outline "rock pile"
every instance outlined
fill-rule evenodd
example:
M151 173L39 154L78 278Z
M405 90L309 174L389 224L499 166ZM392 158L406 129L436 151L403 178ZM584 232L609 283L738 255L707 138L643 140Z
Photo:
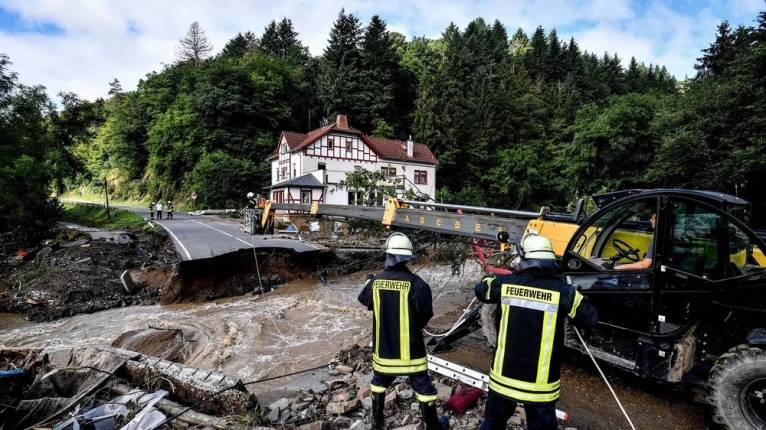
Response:
M371 357L371 348L355 346L349 349L340 351L328 365L330 378L326 381L324 389L303 392L291 399L281 398L270 405L267 417L273 427L280 429L321 430L347 429L360 430L371 428L372 395L369 384L372 378ZM424 428L420 415L419 405L414 391L408 384L405 378L398 378L387 391L385 399L386 427L395 430L416 430ZM438 392L437 409L443 423L448 423L450 429L463 430L474 430L479 428L484 411L484 397L480 398L477 404L460 416L446 408L445 403L459 385L457 381L432 374ZM517 408L516 412L509 422L508 429L520 430L524 428L525 418L523 408Z

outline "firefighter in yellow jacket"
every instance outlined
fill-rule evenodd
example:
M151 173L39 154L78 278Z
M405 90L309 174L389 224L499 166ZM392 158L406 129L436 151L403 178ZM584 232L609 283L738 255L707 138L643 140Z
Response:
M476 297L482 302L498 304L495 319L497 330L497 340L490 374L489 389L484 420L480 430L505 429L508 420L514 412L517 402L523 402L526 414L528 430L557 430L558 425L555 413L555 404L560 394L560 366L563 343L563 322L568 317L577 327L592 328L597 322L597 312L583 295L562 280L550 241L545 237L532 234L525 237L519 250L522 255L519 271L509 275L485 277L475 288Z
M406 262L414 258L412 244L408 237L401 233L393 233L386 242L386 260L384 271L377 275L369 277L358 298L360 302L373 312L373 366L374 374L371 384L373 395L373 429L384 429L385 390L399 376L408 376L408 381L416 393L427 430L441 429L434 402L437 398L437 392L428 373L427 356L422 331L433 315L431 290L428 284L408 269Z

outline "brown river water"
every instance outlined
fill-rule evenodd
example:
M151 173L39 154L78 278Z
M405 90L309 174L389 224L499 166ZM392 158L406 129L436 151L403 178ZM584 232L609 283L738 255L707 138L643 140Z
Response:
M127 331L151 328L181 329L185 337L195 343L185 362L189 366L221 372L245 381L294 371L327 363L337 351L357 343L364 345L370 341L371 313L358 303L356 297L367 274L359 273L332 279L326 288L313 279L291 282L264 296L244 295L206 302L116 308L91 314L84 314L44 323L32 323L17 315L0 313L0 347L65 347L95 345L105 346ZM468 274L452 276L447 267L431 265L413 269L432 286L436 313L446 313L466 304L470 300L471 286L477 281L478 265L467 267Z

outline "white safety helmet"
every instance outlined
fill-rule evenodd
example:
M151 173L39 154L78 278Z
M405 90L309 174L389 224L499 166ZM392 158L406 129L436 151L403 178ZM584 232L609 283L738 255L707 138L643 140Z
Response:
M397 232L390 235L387 240L385 246L385 252L392 255L413 256L413 248L412 244L410 240L404 233Z
M252 199L254 197L254 193L252 192L248 192L247 194L247 198L250 199Z
M546 237L535 234L527 234L522 240L521 246L523 251L522 258L529 259L538 259L555 260L556 257L550 240Z

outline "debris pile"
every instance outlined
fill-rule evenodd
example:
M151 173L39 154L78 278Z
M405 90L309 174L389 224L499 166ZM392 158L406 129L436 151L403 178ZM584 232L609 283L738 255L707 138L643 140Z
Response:
M304 391L292 398L282 398L270 404L267 418L275 428L304 430L347 429L361 430L371 428L372 395L369 384L372 378L371 357L371 348L356 345L340 352L328 365L330 378L325 383L326 387L320 390ZM387 391L385 412L387 428L401 430L423 429L418 401L414 390L408 384L405 378L398 378ZM485 395L481 395L475 403L462 414L458 414L446 405L451 396L463 389L474 389L451 379L432 374L438 392L437 409L442 423L456 430L474 430L479 428L484 411ZM509 422L509 429L523 429L525 424L524 410L520 406Z
M137 236L125 233L114 238L93 239L74 230L63 230L57 238L43 242L39 248L27 251L24 257L15 259L0 280L0 312L24 313L32 321L48 321L77 314L94 312L115 307L158 303L163 289L168 289L174 281L176 255L171 242L163 235L143 232Z

